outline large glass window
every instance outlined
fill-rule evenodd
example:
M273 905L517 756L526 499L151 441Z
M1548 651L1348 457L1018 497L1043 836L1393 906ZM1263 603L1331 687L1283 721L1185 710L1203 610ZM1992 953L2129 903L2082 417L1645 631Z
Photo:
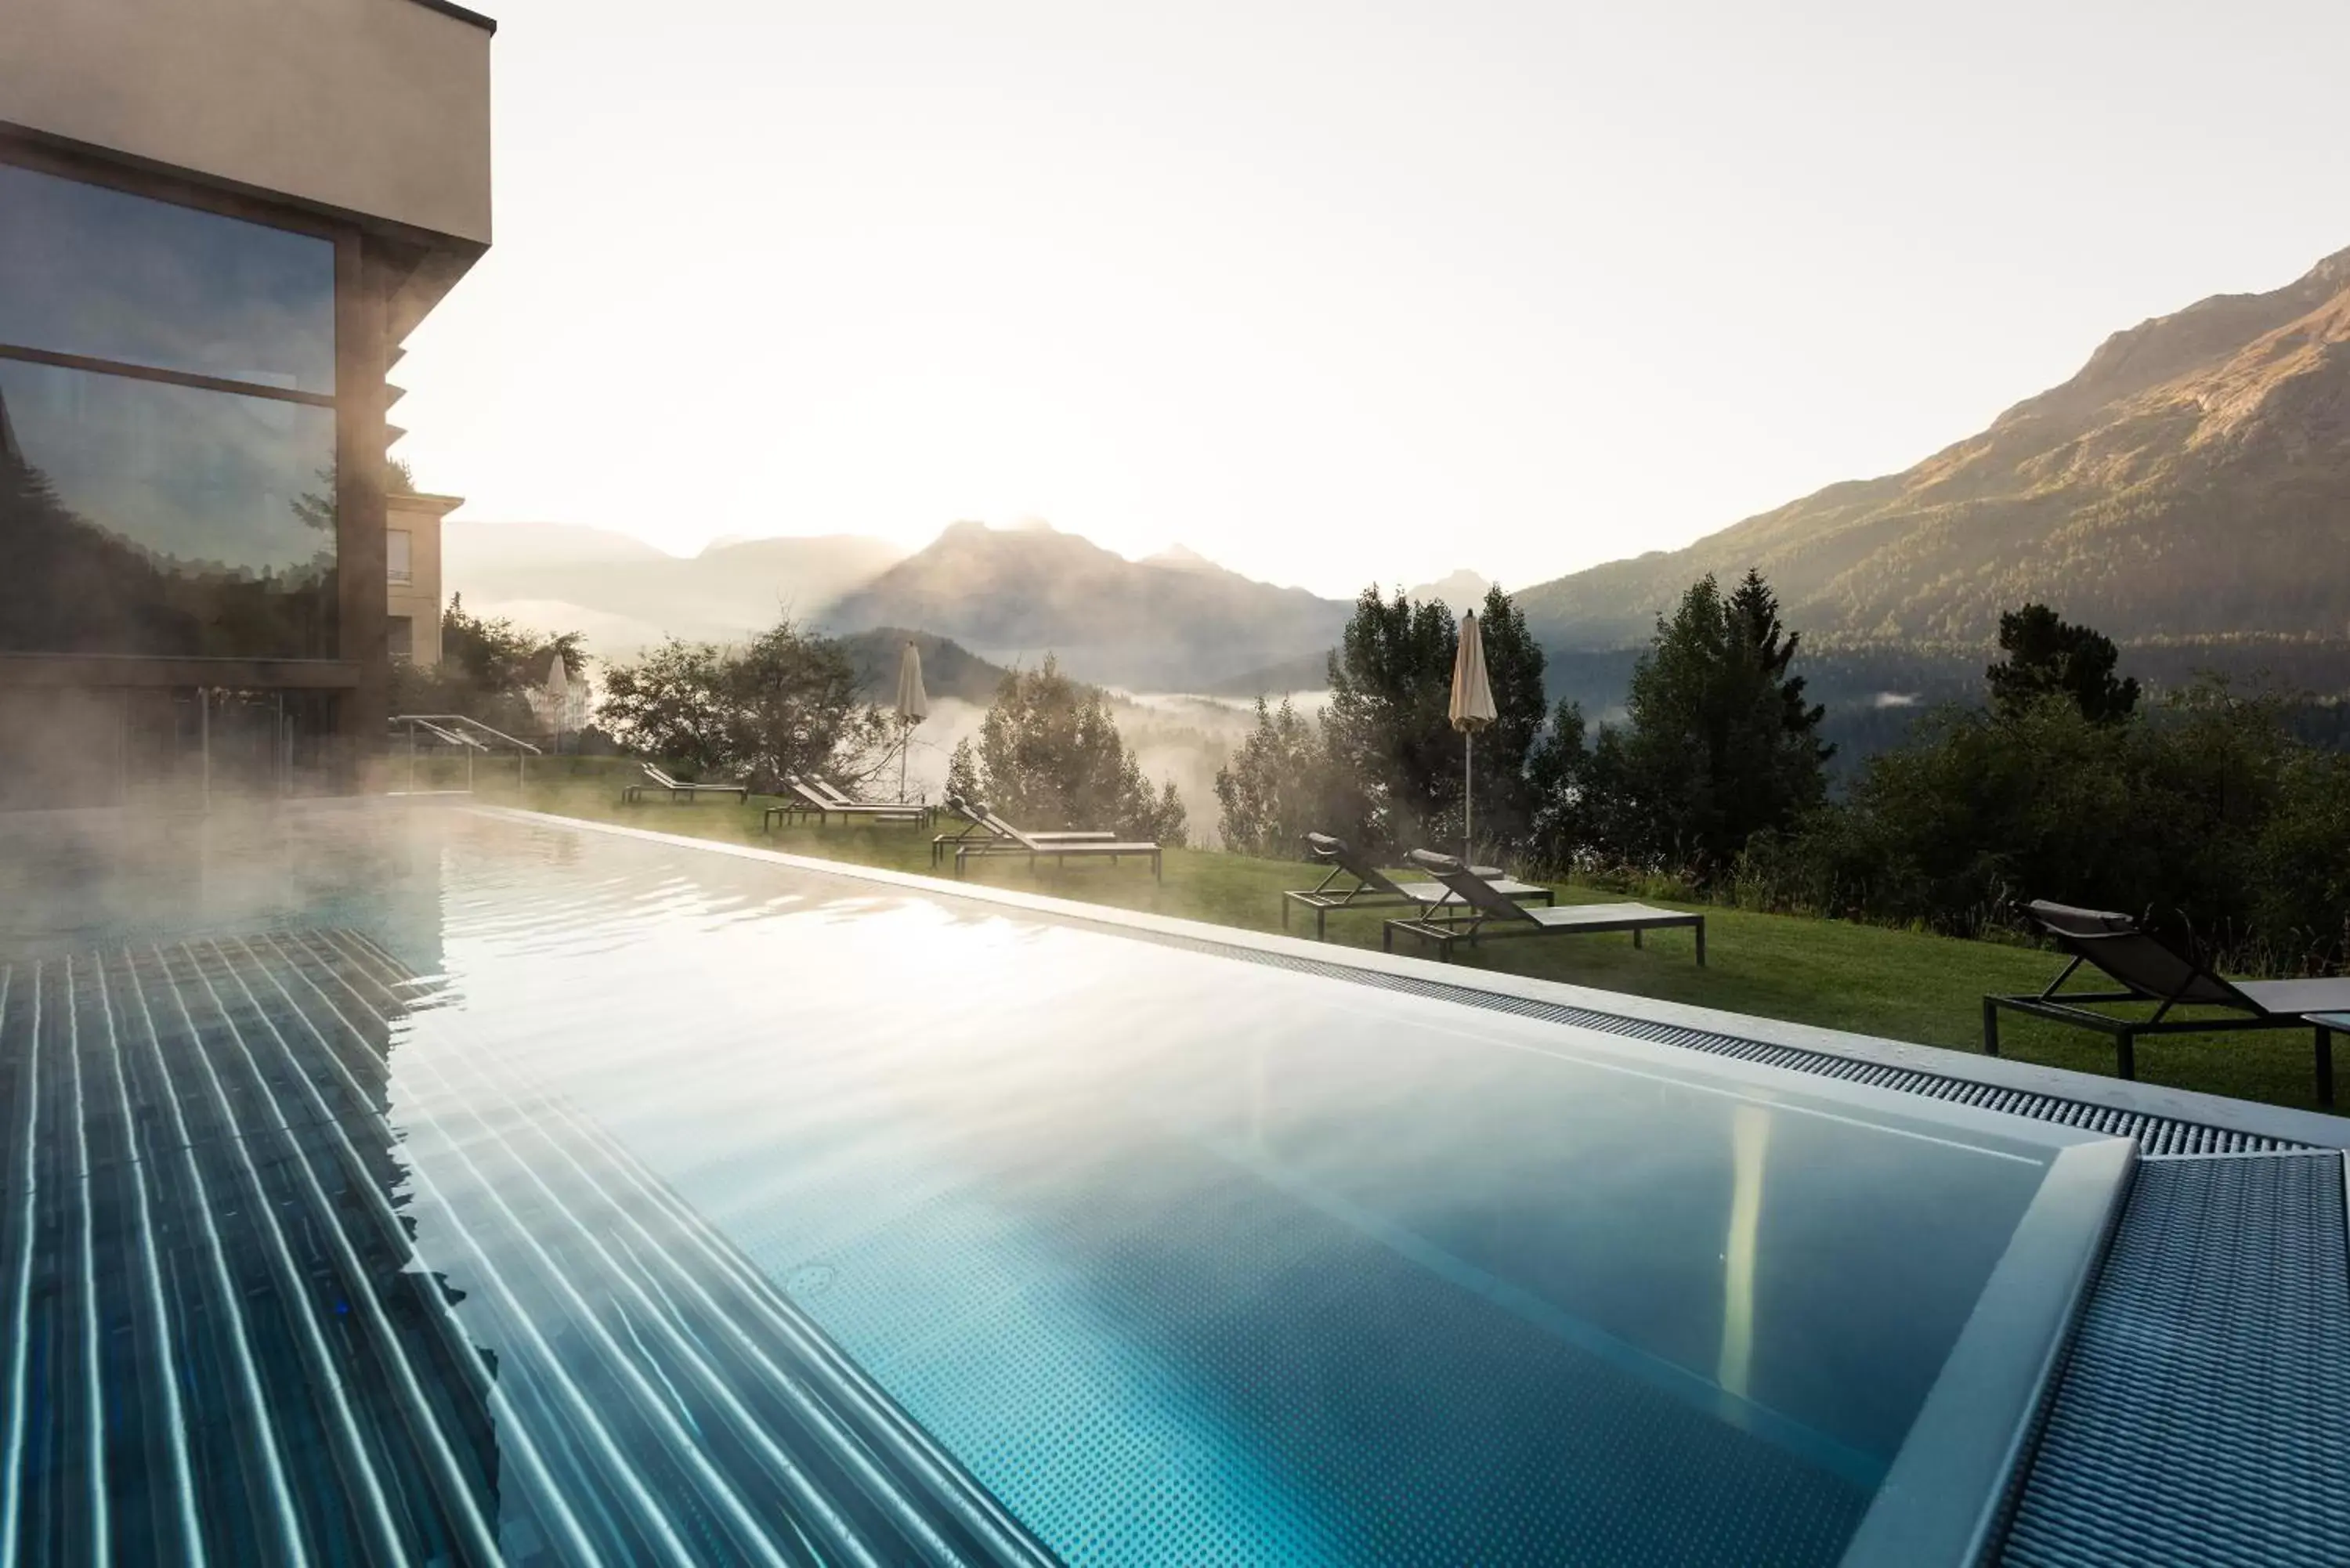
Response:
M330 658L336 650L335 417L332 409L0 359L0 649L25 651L276 658Z
M333 658L338 651L337 620L335 249L334 242L0 163L0 651L275 659Z
M403 585L412 582L411 534L406 530L388 530L386 535L387 581L391 584Z
M331 242L0 163L0 344L324 395L335 392L334 249Z

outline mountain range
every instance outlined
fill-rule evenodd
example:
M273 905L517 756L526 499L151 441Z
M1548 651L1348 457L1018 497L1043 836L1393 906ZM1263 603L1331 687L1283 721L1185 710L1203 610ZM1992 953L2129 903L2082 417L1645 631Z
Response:
M1645 640L1656 614L1698 576L1761 568L1815 646L1841 641L1985 644L2002 610L2036 597L2125 641L2267 635L2342 637L2350 632L2350 250L2328 257L2294 283L2266 294L2217 296L2111 336L2071 380L2015 405L1981 431L1896 475L1836 484L1676 550L1608 564L1544 584L1518 596L1533 630L1547 645L1607 649Z
M1577 572L1518 592L1531 631L1553 653L1554 687L1604 711L1661 610L1700 575L1763 570L1814 656L1816 691L1835 701L1971 691L2001 611L2038 597L2168 669L2277 669L2320 691L2350 688L2350 250L2279 290L2215 296L2111 336L2075 375L1900 473L1833 485L1688 545ZM847 535L722 544L684 560L618 535L554 524L449 524L445 583L479 609L544 627L580 628L599 651L624 656L666 634L721 640L744 636L785 611L839 634L917 627L996 665L1034 662L1051 650L1080 677L1131 690L1250 693L1315 686L1350 605L1249 579L1181 546L1135 562L1051 526L955 524L919 552ZM1411 591L1466 609L1485 581L1465 570Z
M1139 691L1195 690L1247 670L1331 647L1350 611L1346 603L1250 579L1190 553L1131 562L1078 535L1043 526L997 530L978 523L957 523L927 546L834 603L822 618L841 630L880 625L917 627L951 637L995 664L1035 663L1049 651L1087 680Z
M504 614L536 628L582 629L592 649L625 656L672 634L691 640L732 640L770 625L784 612L814 620L837 597L877 576L907 553L886 541L858 535L781 537L718 544L691 557L672 556L625 534L573 524L451 521L443 524L443 591L462 593L475 613Z
M469 609L543 628L578 628L599 653L626 658L671 634L691 640L739 640L787 614L836 635L907 627L949 639L993 667L1036 663L1049 651L1087 680L1135 691L1210 690L1257 668L1303 661L1317 668L1350 612L1350 604L1253 580L1180 546L1137 562L1040 523L1003 529L969 522L951 524L928 546L910 554L879 540L852 535L765 539L713 545L693 557L673 557L623 534L572 525L453 521L444 524L444 591L463 594Z

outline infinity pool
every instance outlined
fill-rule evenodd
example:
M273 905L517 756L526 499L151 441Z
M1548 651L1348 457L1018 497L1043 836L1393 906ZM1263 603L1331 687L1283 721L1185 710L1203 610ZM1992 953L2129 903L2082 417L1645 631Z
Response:
M1278 943L1228 952L1175 932L895 878L497 813L331 808L170 833L0 833L0 1103L8 1167L0 1293L10 1324L3 1542L17 1562L393 1563L1761 1563L1962 1561L1973 1550L2117 1190L2126 1145L1314 972Z

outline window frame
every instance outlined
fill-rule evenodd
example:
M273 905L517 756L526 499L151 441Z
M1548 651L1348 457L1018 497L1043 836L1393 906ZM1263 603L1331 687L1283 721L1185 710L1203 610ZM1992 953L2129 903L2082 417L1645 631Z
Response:
M328 395L2 344L0 358L129 379L326 408L334 415L336 463L336 629L333 649L322 657L198 659L101 654L10 654L0 659L0 681L54 680L78 668L99 684L223 684L379 688L386 660L384 587L385 489L379 470L387 442L384 378L390 360L385 294L399 279L358 225L260 194L178 172L152 161L81 149L0 123L0 162L117 192L329 241L334 248L333 351L336 393ZM48 677L9 672L27 660L58 668Z
M334 356L337 394L325 394L0 342L0 358L71 369L333 409L338 407L348 348L342 308L345 250L358 248L355 231L228 194L114 165L93 164L47 154L39 149L0 138L0 162L53 177L160 202L328 241L335 248Z

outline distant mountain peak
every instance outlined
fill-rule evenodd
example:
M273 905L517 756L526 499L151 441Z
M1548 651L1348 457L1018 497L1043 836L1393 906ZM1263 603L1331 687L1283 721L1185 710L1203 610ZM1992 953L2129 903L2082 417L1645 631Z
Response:
M1468 568L1457 568L1443 577L1407 589L1408 597L1418 601L1439 600L1454 611L1462 611L1481 606L1486 594L1493 585L1492 580Z
M1192 548L1179 542L1170 545L1160 551L1142 558L1139 564L1178 570L1199 571L1219 571L1226 569Z
M1131 561L1077 534L993 528L961 523L831 607L826 621L841 633L884 626L917 626L952 639L980 658L1004 664L1033 662L1049 650L1081 679L1135 691L1199 690L1232 675L1326 649L1345 622L1347 606L1305 592L1252 581L1180 547L1145 561Z

